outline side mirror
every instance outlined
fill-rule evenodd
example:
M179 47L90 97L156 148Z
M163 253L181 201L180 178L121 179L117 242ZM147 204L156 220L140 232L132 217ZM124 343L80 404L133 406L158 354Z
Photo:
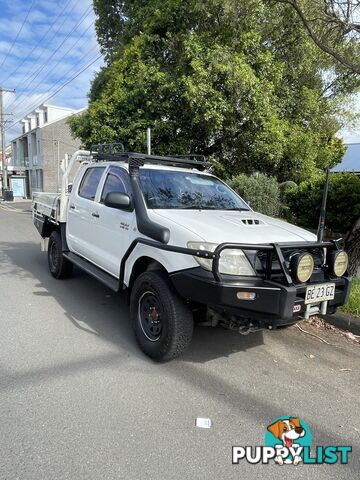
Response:
M104 205L109 207L111 208L115 208L120 210L131 211L133 210L133 206L132 201L129 195L125 193L115 192L111 192L106 195L104 202Z

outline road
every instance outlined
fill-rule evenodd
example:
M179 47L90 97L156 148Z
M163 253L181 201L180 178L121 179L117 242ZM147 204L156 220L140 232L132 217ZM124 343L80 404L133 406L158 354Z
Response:
M129 320L126 301L78 270L70 280L57 281L48 274L46 254L40 252L39 239L28 212L29 204L16 204L17 211L0 208L0 434L1 442L0 478L5 480L110 479L234 479L283 478L290 474L294 479L359 479L360 424L359 387L360 347L334 332L316 332L334 346L323 343L293 327L284 330L259 332L245 337L222 329L197 328L190 348L181 358L166 364L156 364L145 357L136 345ZM311 427L314 445L350 445L354 448L348 464L283 466L242 463L231 465L231 445L263 445L266 426L281 415L297 415ZM213 425L209 430L195 427L195 417L211 418Z

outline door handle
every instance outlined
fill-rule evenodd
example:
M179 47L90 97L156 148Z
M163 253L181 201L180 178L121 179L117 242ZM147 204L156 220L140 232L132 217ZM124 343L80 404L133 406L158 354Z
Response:
M75 208L76 208L74 204L70 204L70 208L69 206L70 209L75 210Z
M99 218L100 216L97 212L93 212L92 215L94 217Z

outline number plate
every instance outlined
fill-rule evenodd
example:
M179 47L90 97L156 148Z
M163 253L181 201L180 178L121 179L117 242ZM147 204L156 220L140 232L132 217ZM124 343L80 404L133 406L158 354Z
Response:
M334 299L335 293L335 283L327 283L323 284L320 284L308 286L306 290L305 300L305 304L318 303Z

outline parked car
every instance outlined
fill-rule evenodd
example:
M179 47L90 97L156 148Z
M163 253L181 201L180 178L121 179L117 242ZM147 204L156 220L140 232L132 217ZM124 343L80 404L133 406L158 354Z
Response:
M256 212L226 184L206 170L206 162L196 157L164 157L119 151L113 147L97 146L97 152L79 151L74 154L63 176L61 194L36 193L33 198L33 220L47 248L50 273L59 280L70 277L74 264L96 278L114 291L127 290L136 338L142 350L153 359L163 361L176 357L187 347L192 338L194 317L204 325L214 326L219 325L245 333L261 328L271 329L292 324L311 315L332 313L347 301L351 282L347 273L348 259L340 241L318 242L314 234L291 224ZM69 180L75 165L78 169L72 185Z

